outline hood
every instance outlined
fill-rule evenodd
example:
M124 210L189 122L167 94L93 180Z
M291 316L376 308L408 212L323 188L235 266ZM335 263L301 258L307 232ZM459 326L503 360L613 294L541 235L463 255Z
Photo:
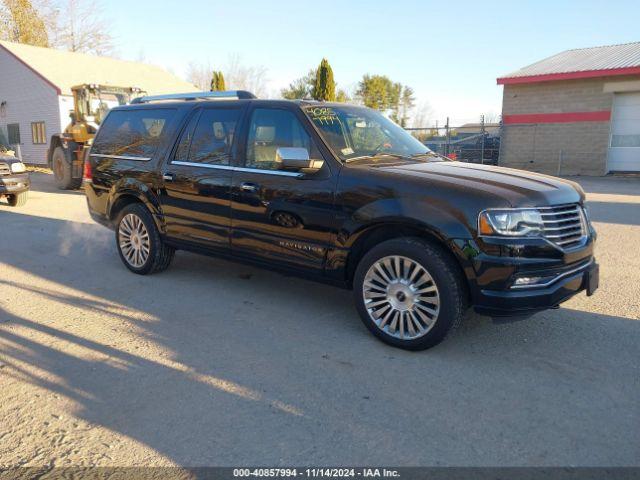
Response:
M508 168L452 161L440 161L442 162L413 163L389 165L371 166L390 173L409 175L423 179L425 183L434 182L454 185L459 188L478 190L500 197L512 207L530 207L582 202L584 198L584 193L579 185L573 182L559 178L541 174Z

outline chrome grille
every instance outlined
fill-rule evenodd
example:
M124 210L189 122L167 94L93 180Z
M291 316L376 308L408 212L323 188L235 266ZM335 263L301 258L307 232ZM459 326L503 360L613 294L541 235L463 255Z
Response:
M5 175L10 175L11 173L10 167L7 163L1 162L0 163L0 176Z
M581 206L577 204L567 204L558 206L539 208L544 225L543 236L548 240L562 248L570 248L579 244L583 241L587 234L586 223L583 211Z

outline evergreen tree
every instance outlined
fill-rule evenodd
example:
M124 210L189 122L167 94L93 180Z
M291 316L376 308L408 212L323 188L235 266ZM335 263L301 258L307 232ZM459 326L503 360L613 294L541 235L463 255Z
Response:
M406 86L402 89L402 93L400 97L399 118L400 122L399 122L402 127L407 127L411 110L412 110L415 105L414 90L410 87Z
M210 85L210 91L222 91L226 90L225 82L224 77L222 71L212 71L212 77Z
M323 58L316 72L315 86L313 90L313 97L315 100L328 101L335 101L336 97L336 87L331 66L326 58Z
M339 89L336 94L336 102L345 103L352 101L348 94L344 89Z
M402 90L402 84L398 83L392 83L389 88L388 98L389 100L389 107L391 110L390 116L393 121L400 124L399 112L400 108L400 102Z
M312 69L306 75L293 81L288 87L281 90L281 96L285 99L292 100L310 98L315 87L316 79L316 71Z
M224 91L226 90L226 86L224 76L222 72L223 71L218 71L218 78L217 87L218 91Z
M357 95L367 107L382 111L392 108L392 88L393 84L388 77L380 75L373 75L365 74L359 84Z
M407 126L410 112L414 105L415 100L413 91L410 87L404 86L400 83L392 82L388 77L380 75L373 75L365 74L360 82L356 94L365 106L385 112L388 112L391 119L402 126Z

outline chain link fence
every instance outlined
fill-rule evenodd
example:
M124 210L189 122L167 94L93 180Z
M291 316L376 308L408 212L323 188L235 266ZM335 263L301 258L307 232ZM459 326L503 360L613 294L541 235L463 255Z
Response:
M500 143L501 123L485 123L482 116L481 121L477 123L470 123L458 126L450 126L448 118L445 126L406 128L410 133L429 148L435 152L452 159L472 163L497 165L500 151Z

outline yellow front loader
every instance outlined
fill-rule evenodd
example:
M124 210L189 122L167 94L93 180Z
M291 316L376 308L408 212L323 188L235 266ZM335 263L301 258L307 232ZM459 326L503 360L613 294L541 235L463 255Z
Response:
M119 87L107 85L85 84L72 87L74 109L70 112L71 122L62 133L52 135L47 157L48 164L53 171L56 183L60 189L70 190L79 188L82 182L86 149L90 146L100 124L110 109L115 106L129 104L132 99L145 94L141 89L134 87Z

